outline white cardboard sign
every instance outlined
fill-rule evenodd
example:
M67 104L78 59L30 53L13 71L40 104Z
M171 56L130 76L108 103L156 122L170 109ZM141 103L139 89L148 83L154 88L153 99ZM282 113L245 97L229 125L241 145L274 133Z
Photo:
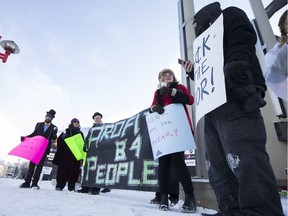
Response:
M165 112L161 115L156 112L150 114L146 116L146 119L148 130L154 158L155 160L164 155L177 152L193 149L197 149L195 143L189 123L183 106L182 104L171 104L164 107Z
M195 94L196 120L196 125L201 118L206 114L223 104L227 102L226 96L225 83L225 79L223 69L223 31L224 33L223 24L223 15L221 14L217 20L204 32L195 39L193 43L194 63L194 73L195 89L194 96Z

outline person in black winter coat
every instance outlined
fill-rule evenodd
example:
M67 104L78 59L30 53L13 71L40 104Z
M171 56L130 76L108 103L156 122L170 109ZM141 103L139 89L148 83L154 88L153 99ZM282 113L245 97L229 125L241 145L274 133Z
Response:
M88 133L85 139L85 144L84 142L83 150L84 152L88 152L90 148L91 142L90 144L91 129L93 129L95 127L100 126L103 124L102 120L103 116L101 113L97 112L95 112L92 117L92 118L94 121L94 123L92 127L90 128ZM77 190L77 192L82 193L88 193L91 195L99 195L100 193L100 188L96 187L92 187L82 186L81 189ZM108 188L103 188L101 191L101 193L106 193L112 191Z
M56 112L52 109L46 113L45 120L44 122L38 122L36 125L34 130L32 134L31 134L26 137L33 137L39 135L44 137L48 139L49 142L45 151L45 152L40 161L37 165L35 163L31 162L29 163L29 167L25 178L25 182L18 187L23 188L32 188L39 189L38 183L46 157L50 152L51 144L56 141L57 137L57 133L58 129L54 124L53 126L52 121L55 116ZM23 137L21 137L21 141L23 141ZM32 180L32 184L31 186L31 182Z
M61 191L62 191L66 184L67 181L68 183L68 190L70 191L74 191L75 189L75 183L77 182L80 172L80 161L76 159L76 158L65 141L66 138L71 137L75 135L80 133L84 141L84 136L82 132L80 130L80 123L78 119L77 118L73 118L67 129L62 133L59 136L57 142L57 152L56 152L53 160L53 164L58 165L57 174L57 178L56 176L57 183L55 189Z
M266 140L266 134L264 122L260 110L266 103L263 99L265 95L266 86L262 72L255 51L255 46L257 37L253 27L244 11L235 7L229 7L222 10L218 1L206 6L194 15L194 24L193 22L196 38L207 29L222 13L224 19L223 23L224 29L223 45L224 53L224 70L227 98L227 102L205 115L205 126L204 131L208 169L209 180L217 199L219 212L213 215L215 216L237 215L242 216L284 216L279 195L276 188L276 180L265 148ZM184 67L193 80L193 66L191 62L187 61ZM202 213L203 216L212 215L210 214Z

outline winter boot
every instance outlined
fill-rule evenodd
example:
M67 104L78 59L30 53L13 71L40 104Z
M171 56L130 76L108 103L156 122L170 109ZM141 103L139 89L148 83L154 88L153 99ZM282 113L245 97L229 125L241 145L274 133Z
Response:
M36 184L32 184L31 188L35 190L39 190L41 188Z
M40 188L38 185L38 181L34 181L33 179L32 183L31 188L37 190L41 189Z
M91 188L83 186L81 186L83 187L75 192L82 193L89 193L89 189Z
M68 181L68 190L71 191L75 191L75 183L69 183Z
M26 181L20 185L19 188L30 188L30 182L26 182Z
M168 194L161 194L161 198L160 202L159 209L163 211L168 211L169 207L168 198Z
M105 188L101 190L101 193L106 193L112 191L108 188Z
M170 194L169 201L170 199L170 206L173 206L177 204L179 200L179 195L177 194Z
M183 205L180 210L183 213L192 213L196 212L197 206L196 206L194 194L185 194L185 201Z
M151 198L150 204L158 204L159 205L161 200L161 196L160 193L158 197L157 194L152 200Z
M218 212L214 214L202 213L200 214L203 216L224 216L220 213Z
M89 194L92 195L99 195L100 193L100 188L93 188L91 187L89 191Z

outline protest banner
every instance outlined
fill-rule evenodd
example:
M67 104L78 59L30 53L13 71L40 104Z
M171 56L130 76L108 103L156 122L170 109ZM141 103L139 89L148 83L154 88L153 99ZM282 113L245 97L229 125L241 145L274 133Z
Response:
M226 96L225 83L225 79L223 69L224 60L223 59L223 15L221 14L215 22L205 31L194 40L193 45L193 49L194 57L193 61L194 65L194 73L195 89L194 87L196 118L196 125L203 116L223 104L227 102Z
M145 109L139 113L129 118L121 120L117 122L104 124L91 128L87 136L88 144L90 147L87 153L82 184L82 186L91 187L126 189L133 190L156 191L158 184L158 163L154 161L146 123L145 116L149 114L149 109Z
M30 137L24 137L24 140L18 145L9 152L8 155L12 155L20 157L28 160L36 164L38 164L43 156L44 153L47 147L49 140L44 137L37 135L38 136Z
M155 160L164 155L172 153L179 152L192 149L196 149L195 141L192 134L192 130L189 124L186 113L182 104L171 104L164 107L165 111L163 114L159 114L156 112L152 113L146 117L147 126L153 153L153 156Z
M65 143L66 143L77 160L80 160L84 158L85 156L85 152L83 151L84 141L82 135L79 133L75 135L64 139Z

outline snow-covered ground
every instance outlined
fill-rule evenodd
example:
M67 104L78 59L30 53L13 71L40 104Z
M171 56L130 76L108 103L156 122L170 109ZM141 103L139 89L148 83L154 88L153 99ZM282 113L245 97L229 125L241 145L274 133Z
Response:
M99 195L94 195L82 194L68 191L66 188L62 191L56 191L50 181L45 181L39 182L40 190L26 189L20 189L19 185L24 181L10 178L0 178L0 216L95 216L99 215L124 216L140 216L183 215L179 210L184 201L180 200L176 206L171 207L169 211L165 212L159 210L157 205L153 205L149 203L152 198L154 198L154 192L149 192L122 190L113 189L111 192ZM212 213L216 211L199 207L198 206L197 213L190 215L200 216L203 212L208 213ZM287 198L282 198L283 206L285 210L285 215L287 215Z

